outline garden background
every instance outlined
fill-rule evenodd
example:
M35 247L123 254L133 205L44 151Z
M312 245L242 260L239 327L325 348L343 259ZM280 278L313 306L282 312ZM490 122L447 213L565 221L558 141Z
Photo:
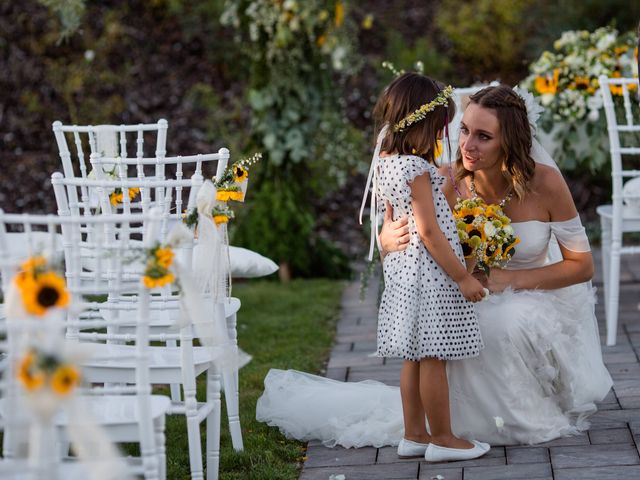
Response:
M370 113L380 88L392 78L380 65L385 59L406 70L421 60L425 73L458 87L497 79L513 85L529 75L529 65L566 30L613 26L621 32L634 31L640 16L640 3L623 0L380 0L353 2L329 0L135 0L129 1L27 0L0 2L0 155L2 159L0 208L14 212L54 212L49 177L60 165L50 124L55 120L73 124L149 123L165 117L169 122L168 154L206 153L226 145L235 160L261 150L264 159L254 167L250 194L231 229L232 243L261 252L281 264L281 276L346 276L349 262L362 256L367 242L356 218L370 156L373 131ZM564 169L584 220L596 223L595 206L609 196L608 164L591 169L588 161Z

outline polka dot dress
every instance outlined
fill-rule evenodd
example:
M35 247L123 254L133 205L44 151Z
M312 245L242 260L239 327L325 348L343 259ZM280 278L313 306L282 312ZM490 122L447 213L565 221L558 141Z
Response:
M405 216L409 217L410 243L407 250L386 254L383 264L385 286L379 311L377 339L377 355L387 357L397 357L416 361L426 357L450 360L477 356L483 346L474 306L464 298L458 286L434 260L418 235L411 205L411 191L409 185L417 176L428 173L431 179L433 197L438 223L460 261L464 260L455 225L448 203L440 188L445 181L435 167L420 157L409 155L395 155L378 159L378 201L381 206L387 201L392 205L395 219Z

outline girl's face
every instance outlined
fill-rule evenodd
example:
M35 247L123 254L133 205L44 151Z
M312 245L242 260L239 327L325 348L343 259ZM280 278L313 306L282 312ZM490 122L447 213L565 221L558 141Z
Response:
M462 118L459 139L459 144L463 165L466 170L473 172L497 167L501 168L504 155L502 151L499 121L495 110L482 107L471 102L467 107Z

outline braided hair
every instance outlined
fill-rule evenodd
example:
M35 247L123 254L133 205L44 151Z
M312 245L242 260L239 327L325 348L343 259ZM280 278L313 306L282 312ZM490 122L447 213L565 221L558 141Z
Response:
M506 84L493 87L487 87L469 97L469 102L485 108L495 110L499 121L501 136L501 145L504 158L502 169L502 173L511 185L516 196L521 200L530 189L530 183L535 171L535 162L530 155L532 144L532 136L524 100ZM456 164L456 183L473 173L464 168L460 149L458 149Z

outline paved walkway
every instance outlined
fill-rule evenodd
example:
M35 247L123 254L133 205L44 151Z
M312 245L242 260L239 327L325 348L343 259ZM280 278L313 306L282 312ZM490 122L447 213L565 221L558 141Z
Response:
M623 257L624 261L634 260L623 265L621 291L620 324L617 346L603 348L605 361L614 379L615 387L599 406L599 410L591 419L591 430L579 436L567 437L540 445L517 447L493 447L486 457L471 461L430 464L419 459L399 460L394 447L349 449L337 448L329 449L316 442L309 442L306 461L299 480L328 480L331 475L343 474L346 480L397 480L403 479L433 480L497 480L501 479L554 480L607 480L640 479L640 310L640 257ZM392 385L399 385L400 361L369 357L369 353L375 351L376 331L376 285L370 285L365 304L359 301L359 282L353 282L346 288L342 302L342 316L338 326L336 339L325 375L331 378L350 381L373 379ZM597 311L602 338L605 331L601 290ZM596 251L597 275L594 282L597 287L601 287L600 260Z

